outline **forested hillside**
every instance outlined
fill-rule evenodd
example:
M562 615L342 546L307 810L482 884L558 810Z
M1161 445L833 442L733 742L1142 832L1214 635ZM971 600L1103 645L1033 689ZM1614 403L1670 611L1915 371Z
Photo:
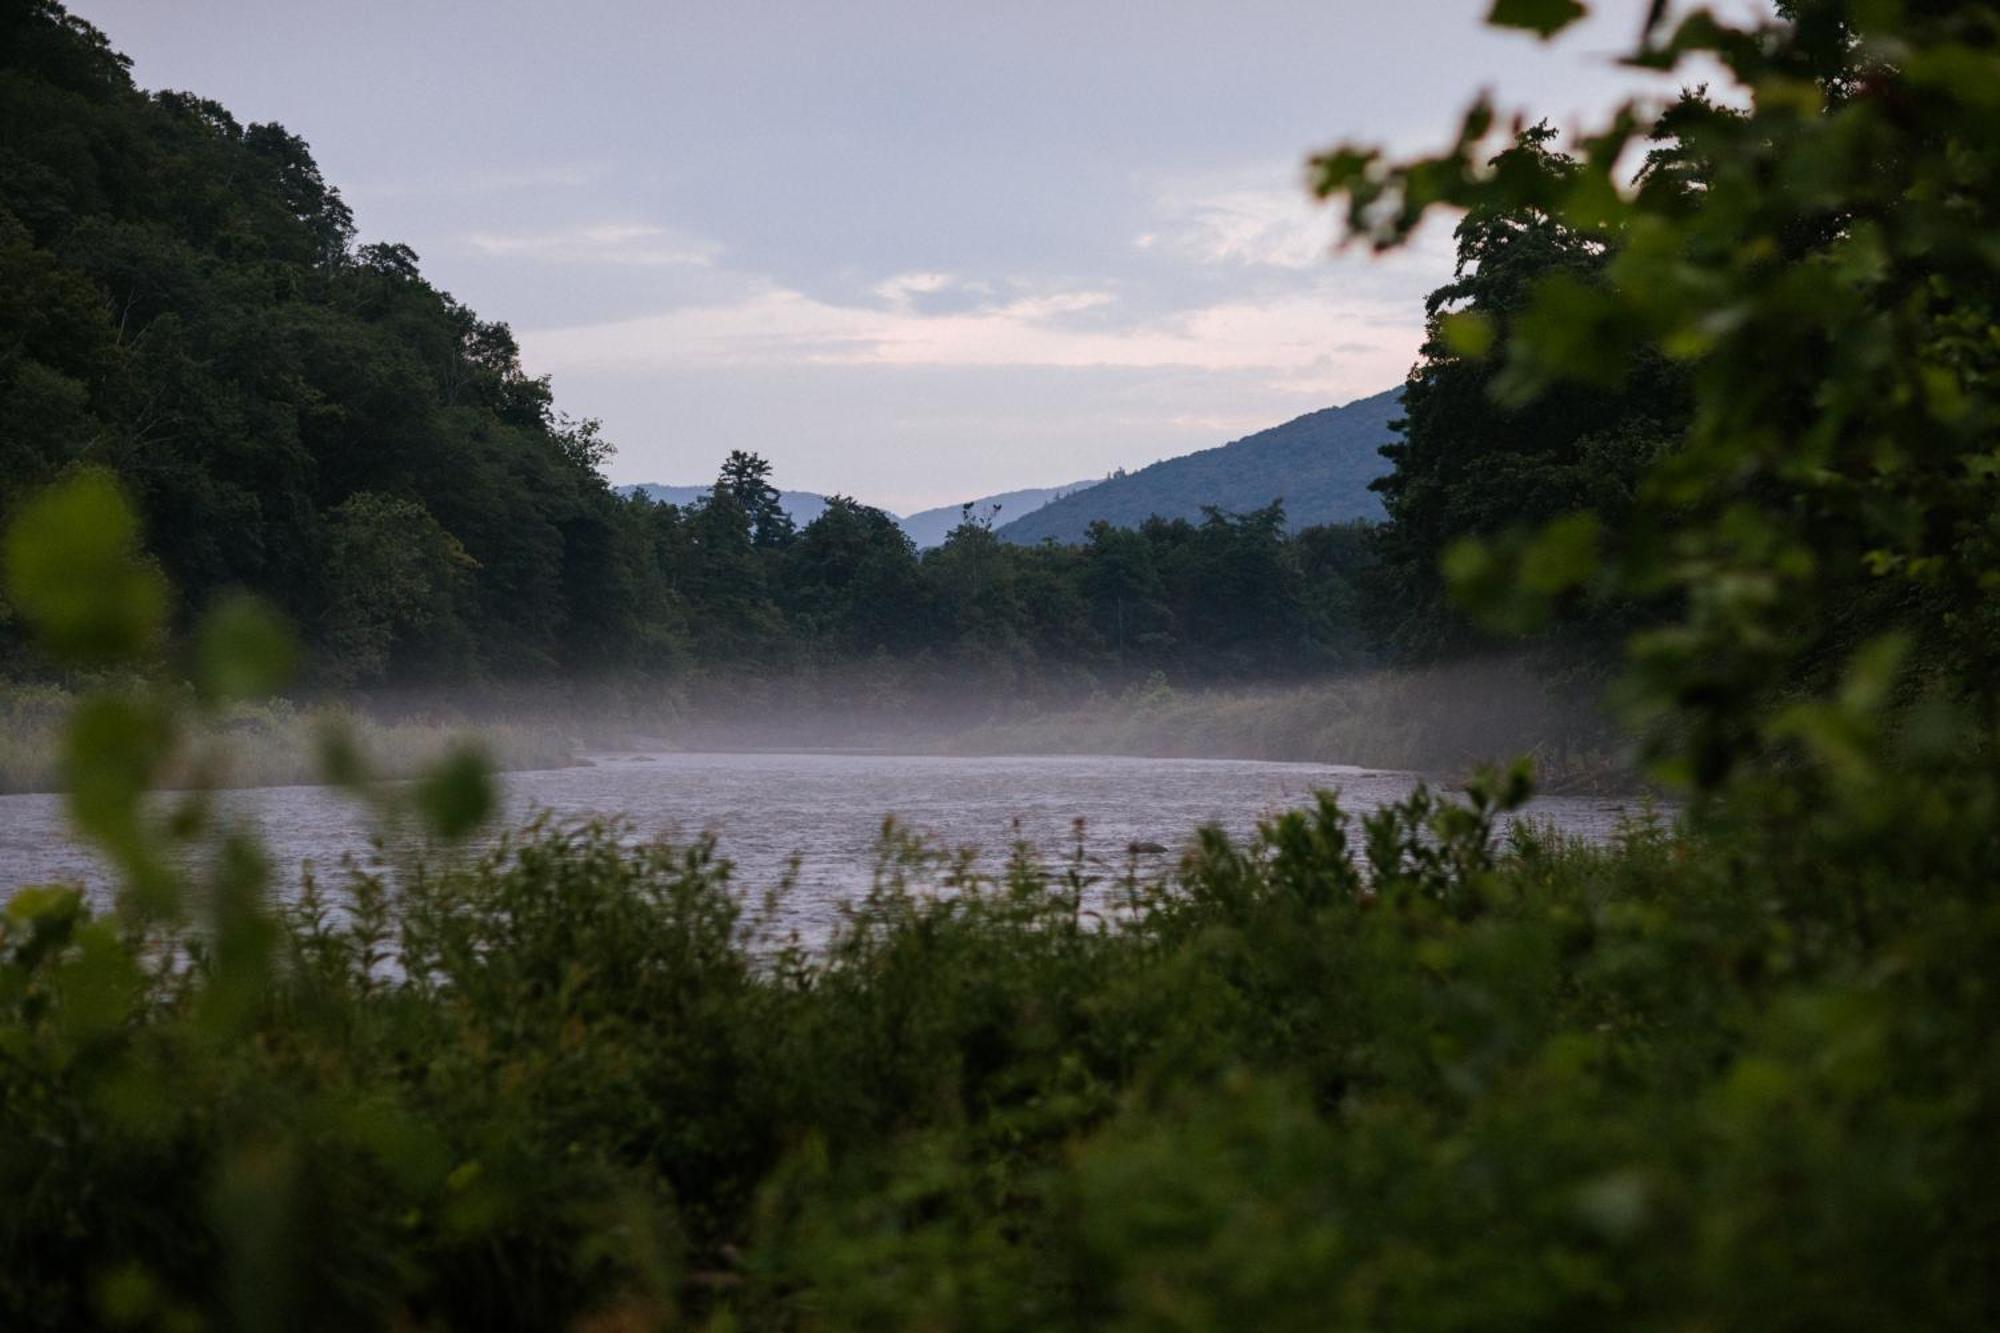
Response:
M1378 451L1396 438L1389 424L1400 416L1400 389L1393 389L1339 407L1320 410L1222 446L1166 460L1108 479L1084 492L1051 503L1013 522L1002 521L997 530L1003 538L1018 543L1083 541L1092 523L1103 521L1118 527L1135 527L1151 516L1199 520L1208 507L1240 514L1281 502L1292 528L1380 519L1383 508L1369 488L1390 466Z
M599 469L610 448L593 423L558 413L549 381L523 372L512 333L430 284L407 246L356 243L352 213L299 138L277 125L246 124L197 94L140 91L104 35L47 0L5 0L0 24L0 511L78 467L109 470L137 502L145 547L183 598L172 621L180 628L232 588L260 593L304 630L319 686L764 672L890 653L914 680L1076 683L1159 670L1200 679L1315 669L1360 653L1351 579L1367 552L1351 533L1295 534L1275 513L1176 522L1034 555L993 540L984 522L967 523L920 557L893 517L836 496L807 524L792 521L759 458L732 455L716 485L678 505L614 493ZM39 670L10 621L0 619L0 659L14 672Z
M43 0L10 0L0 8L0 494L2 506L79 464L110 468L139 502L147 546L185 598L181 621L229 587L255 588L307 628L327 679L544 672L603 662L656 663L677 632L677 612L660 592L654 538L645 510L612 497L596 468L605 450L592 425L558 416L546 381L523 374L512 335L424 281L415 253L397 244L354 246L353 216L300 139L276 124L241 124L223 107L191 93L141 93L101 33Z

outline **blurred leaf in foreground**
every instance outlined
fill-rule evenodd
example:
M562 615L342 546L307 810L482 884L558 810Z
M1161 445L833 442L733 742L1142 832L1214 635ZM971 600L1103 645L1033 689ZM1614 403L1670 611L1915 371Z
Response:
M260 600L246 593L223 598L204 617L197 643L197 682L204 695L213 700L235 700L270 694L285 686L295 673L299 655L296 641L284 621Z
M1587 14L1586 7L1577 0L1495 0L1487 21L1495 26L1525 29L1546 40Z
M167 596L164 577L138 554L138 522L125 496L107 473L87 469L27 502L7 530L5 542L6 592L55 655L79 661L107 662L133 658L152 641L165 619Z
M430 829L443 839L454 840L464 837L493 815L497 802L490 764L480 747L465 742L455 747L415 785L416 803Z

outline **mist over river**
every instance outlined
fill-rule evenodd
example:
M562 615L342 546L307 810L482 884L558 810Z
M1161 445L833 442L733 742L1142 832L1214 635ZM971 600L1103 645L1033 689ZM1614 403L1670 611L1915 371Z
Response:
M587 766L503 775L504 811L496 831L545 811L562 818L623 817L637 836L683 839L712 830L740 888L754 897L778 882L795 853L800 863L786 921L808 937L820 937L837 918L837 905L868 890L885 815L945 848L979 848L983 868L996 869L1017 838L1035 846L1047 862L1064 860L1074 847L1074 820L1084 820L1084 846L1100 874L1122 871L1133 842L1160 843L1176 854L1204 823L1246 835L1260 816L1308 803L1317 789L1338 789L1346 808L1356 815L1406 795L1419 779L1413 774L1304 763L1085 756L950 757L844 753L674 753L592 755ZM254 823L271 854L281 895L291 891L308 861L335 885L344 855L373 866L386 862L365 806L333 788L299 786L229 790L216 798L225 815ZM0 880L6 887L68 880L102 893L110 882L102 863L70 836L61 795L0 795ZM1549 796L1531 803L1524 815L1585 839L1605 839L1638 804L1630 799Z

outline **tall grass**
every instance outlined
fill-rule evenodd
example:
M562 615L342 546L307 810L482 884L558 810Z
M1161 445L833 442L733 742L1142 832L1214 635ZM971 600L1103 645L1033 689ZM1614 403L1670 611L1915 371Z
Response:
M941 748L964 753L1097 753L1173 757L1219 757L1337 764L1467 774L1479 765L1530 753L1547 787L1632 787L1638 780L1604 718L1584 697L1567 700L1523 662L1504 660L1439 668L1361 673L1283 688L1177 689L1160 680L1078 704L971 726L941 740Z
M459 745L475 738L497 766L514 770L560 767L573 763L580 745L572 728L550 720L468 719L441 713L386 717L338 704L297 704L282 700L234 703L201 716L186 728L163 777L163 785L278 786L322 781L322 743L335 728L370 756L380 778L412 778ZM9 685L0 688L0 792L56 791L66 787L64 728L78 697L53 686Z

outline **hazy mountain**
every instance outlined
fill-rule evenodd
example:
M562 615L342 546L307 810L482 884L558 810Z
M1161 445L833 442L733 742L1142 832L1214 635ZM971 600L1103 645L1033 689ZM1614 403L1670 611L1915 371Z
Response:
M1089 480L1056 487L1028 488L986 496L972 501L972 517L979 519L991 518L996 522L1020 517L1056 499L1096 484ZM961 520L961 505L951 505L930 509L905 517L893 515L920 549L940 545ZM620 487L621 494L642 494L655 501L683 505L692 504L709 494L710 486L647 483ZM780 502L797 526L804 527L826 509L826 496L802 491L780 491Z
M997 525L1019 518L1056 500L1095 485L1096 481L1082 481L1059 487L1029 488L995 494L972 501L971 517L977 520L991 520ZM901 519L902 526L920 549L940 545L962 520L962 505L949 505L922 511Z
M1081 542L1092 522L1102 519L1121 527L1135 526L1152 515L1198 519L1205 504L1240 513L1282 499L1292 528L1361 518L1377 520L1384 516L1379 497L1366 488L1390 466L1377 450L1396 438L1387 425L1401 413L1400 387L1335 408L1322 409L1222 446L1162 461L1106 480L995 528L998 534L1012 541L1031 544L1051 537L1061 543Z

